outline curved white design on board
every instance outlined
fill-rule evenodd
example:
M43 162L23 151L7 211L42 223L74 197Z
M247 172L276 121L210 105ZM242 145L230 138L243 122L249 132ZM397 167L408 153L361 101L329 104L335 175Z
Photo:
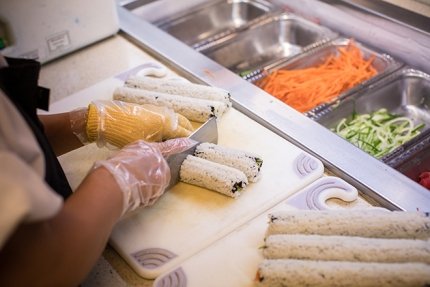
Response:
M306 203L309 209L318 209L316 210L331 209L326 203L327 199L337 198L347 202L355 201L358 197L358 193L357 189L343 180L337 177L328 176L320 179L313 184L306 192Z
M302 153L295 159L294 164L294 168L296 172L300 177L304 177L314 172L321 170L323 170L323 165L320 161L313 157L305 153Z
M153 285L155 287L186 287L187 285L187 278L182 268L177 268L171 272L156 279Z
M159 63L155 62L148 62L144 65L142 65L138 72L135 74L138 76L151 76L161 78L166 76L168 72L167 68Z
M133 252L132 257L136 259L138 263L146 269L155 269L165 264L178 255L175 254L165 249L159 248L148 248L150 249L145 249L134 253Z
M173 74L169 74L169 70L163 65L157 62L150 61L133 68L117 75L114 77L120 80L125 81L131 76L148 77L162 78L166 80L173 81L177 81L189 83L190 81L183 77L177 76Z

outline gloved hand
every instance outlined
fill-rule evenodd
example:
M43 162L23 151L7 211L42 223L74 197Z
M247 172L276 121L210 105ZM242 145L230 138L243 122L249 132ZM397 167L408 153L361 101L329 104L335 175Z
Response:
M171 176L169 167L165 158L170 155L184 151L197 143L189 138L178 138L159 143L149 143L142 140L137 141L126 146L115 155L106 160L98 161L94 164L94 169L102 166L106 168L114 177L124 195L123 210L123 214L140 206L148 206L153 204L164 192L170 181Z
M130 143L140 139L150 142L157 142L168 139L189 136L193 130L191 123L183 116L166 107L150 105L141 105L117 101L94 101L89 106L87 110L79 109L69 113L72 130L82 143L96 142L99 147L105 146L108 144L118 147L122 147Z

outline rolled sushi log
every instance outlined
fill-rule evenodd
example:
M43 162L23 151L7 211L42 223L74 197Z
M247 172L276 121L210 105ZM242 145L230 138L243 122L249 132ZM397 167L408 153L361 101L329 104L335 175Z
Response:
M274 212L269 215L269 223L267 231L267 235L276 234L308 234L331 235L339 235L369 237L384 238L405 238L426 239L430 238L430 218L428 213L416 212L394 211L389 211L368 208L368 209L334 210L302 210L296 211L286 210Z
M229 108L232 105L229 92L219 88L198 84L172 80L166 79L162 79L150 77L138 76L132 76L126 80L124 85L127 87L142 89L157 92L170 94L184 96L201 99L224 102Z
M261 168L263 161L260 156L258 156L249 152L239 150L221 146L215 144L209 143L202 143L196 147L195 151L194 156L205 159L235 168L240 170L246 175L249 182L255 182L259 179L260 175Z
M233 168L190 155L188 155L182 164L180 170L180 181L215 191L234 198L239 196L241 191L246 187L248 183L246 175L238 169Z
M344 287L372 287L376 286L381 287L402 287L407 286L420 287L429 286L430 282L430 265L419 263L377 263L357 262L335 261L319 261L305 260L283 259L275 260L264 260L259 266L257 274L258 280L257 286L282 287L280 286L333 287L341 286Z
M420 262L430 264L430 240L372 238L345 236L310 235L296 234L279 234L277 235L271 235L265 239L265 245L263 251L263 256L267 259L301 259L316 260L339 261L385 262L390 263L415 262Z
M209 118L222 116L228 108L226 104L222 102L203 99L199 99L188 97L150 91L125 87L119 87L114 90L113 99L128 102L140 104L145 104L160 105L168 107L192 121L199 122L206 122Z

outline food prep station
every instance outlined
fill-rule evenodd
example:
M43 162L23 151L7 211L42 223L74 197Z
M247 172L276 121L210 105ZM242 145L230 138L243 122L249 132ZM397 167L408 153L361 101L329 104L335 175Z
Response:
M430 205L430 192L416 182L419 173L430 167L427 157L421 158L428 148L428 138L430 95L430 40L429 19L416 13L411 19L409 12L384 2L370 6L369 1L245 1L234 0L228 1L185 1L180 4L174 1L119 1L118 9L121 29L131 40L161 59L179 74L193 81L223 88L231 93L234 108L321 160L328 171L340 177L359 189L364 197L390 209L411 210L427 210ZM373 65L377 72L375 76L342 93L332 101L318 106L305 113L300 113L259 88L255 83L277 69L294 69L313 66L346 45L352 39L358 44L365 58L374 55ZM353 112L368 113L380 108L409 118L416 124L425 124L421 134L380 159L375 158L336 135L330 130L341 118L350 116ZM418 162L419 168L413 165Z
M111 235L108 256L118 269L119 261L125 260L119 272L123 277L131 273L137 286L254 286L257 266L263 259L260 250L266 229L268 214L279 210L357 208L430 211L430 192L414 180L421 172L429 169L430 140L429 117L430 92L428 56L430 51L430 33L421 23L402 23L375 14L376 6L370 11L356 5L367 1L216 0L212 1L192 0L183 1L163 0L117 0L121 34L152 58L142 65L134 66L52 105L51 112L63 112L94 99L111 99L113 90L122 85L127 77L153 65L152 61L166 66L173 77L183 77L192 82L223 88L231 93L233 108L218 120L218 144L260 153L264 161L262 178L258 182L250 184L240 198L234 199L191 185L180 183L173 187L153 206L130 214L118 222ZM259 82L278 69L296 69L316 65L350 43L352 38L366 57L374 56L373 65L377 73L372 77L335 98L302 114L257 86ZM421 134L382 158L377 159L338 136L331 130L340 119L355 113L368 113L380 108L409 118L416 124L425 123ZM99 149L92 144L60 157L60 161L73 188L78 185L95 160L105 158L111 151ZM415 40L411 46L399 36L389 34L398 32ZM369 36L385 40L379 47ZM418 56L410 59L410 53Z

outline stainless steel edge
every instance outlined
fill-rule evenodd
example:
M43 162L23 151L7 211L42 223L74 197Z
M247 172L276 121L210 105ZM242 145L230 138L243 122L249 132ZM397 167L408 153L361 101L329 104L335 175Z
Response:
M179 73L189 77L198 82L223 88L231 92L234 107L259 123L318 158L323 162L326 168L358 188L367 196L390 209L430 211L430 192L400 173L347 142L317 123L291 108L280 102L272 96L174 38L155 26L143 20L119 5L118 10L121 30L134 42L161 60L165 61ZM266 148L270 148L269 141Z
M404 24L408 25L412 29L417 30L421 32L425 32L430 36L430 18L412 11L407 10L390 3L384 1L364 0L342 0L343 5L351 5L366 12L375 14L376 13L380 16L385 18L391 21L395 21ZM332 2L329 0L319 0L325 2Z
M153 2L157 0L118 0L120 6L124 7L130 10L137 8L142 6Z

